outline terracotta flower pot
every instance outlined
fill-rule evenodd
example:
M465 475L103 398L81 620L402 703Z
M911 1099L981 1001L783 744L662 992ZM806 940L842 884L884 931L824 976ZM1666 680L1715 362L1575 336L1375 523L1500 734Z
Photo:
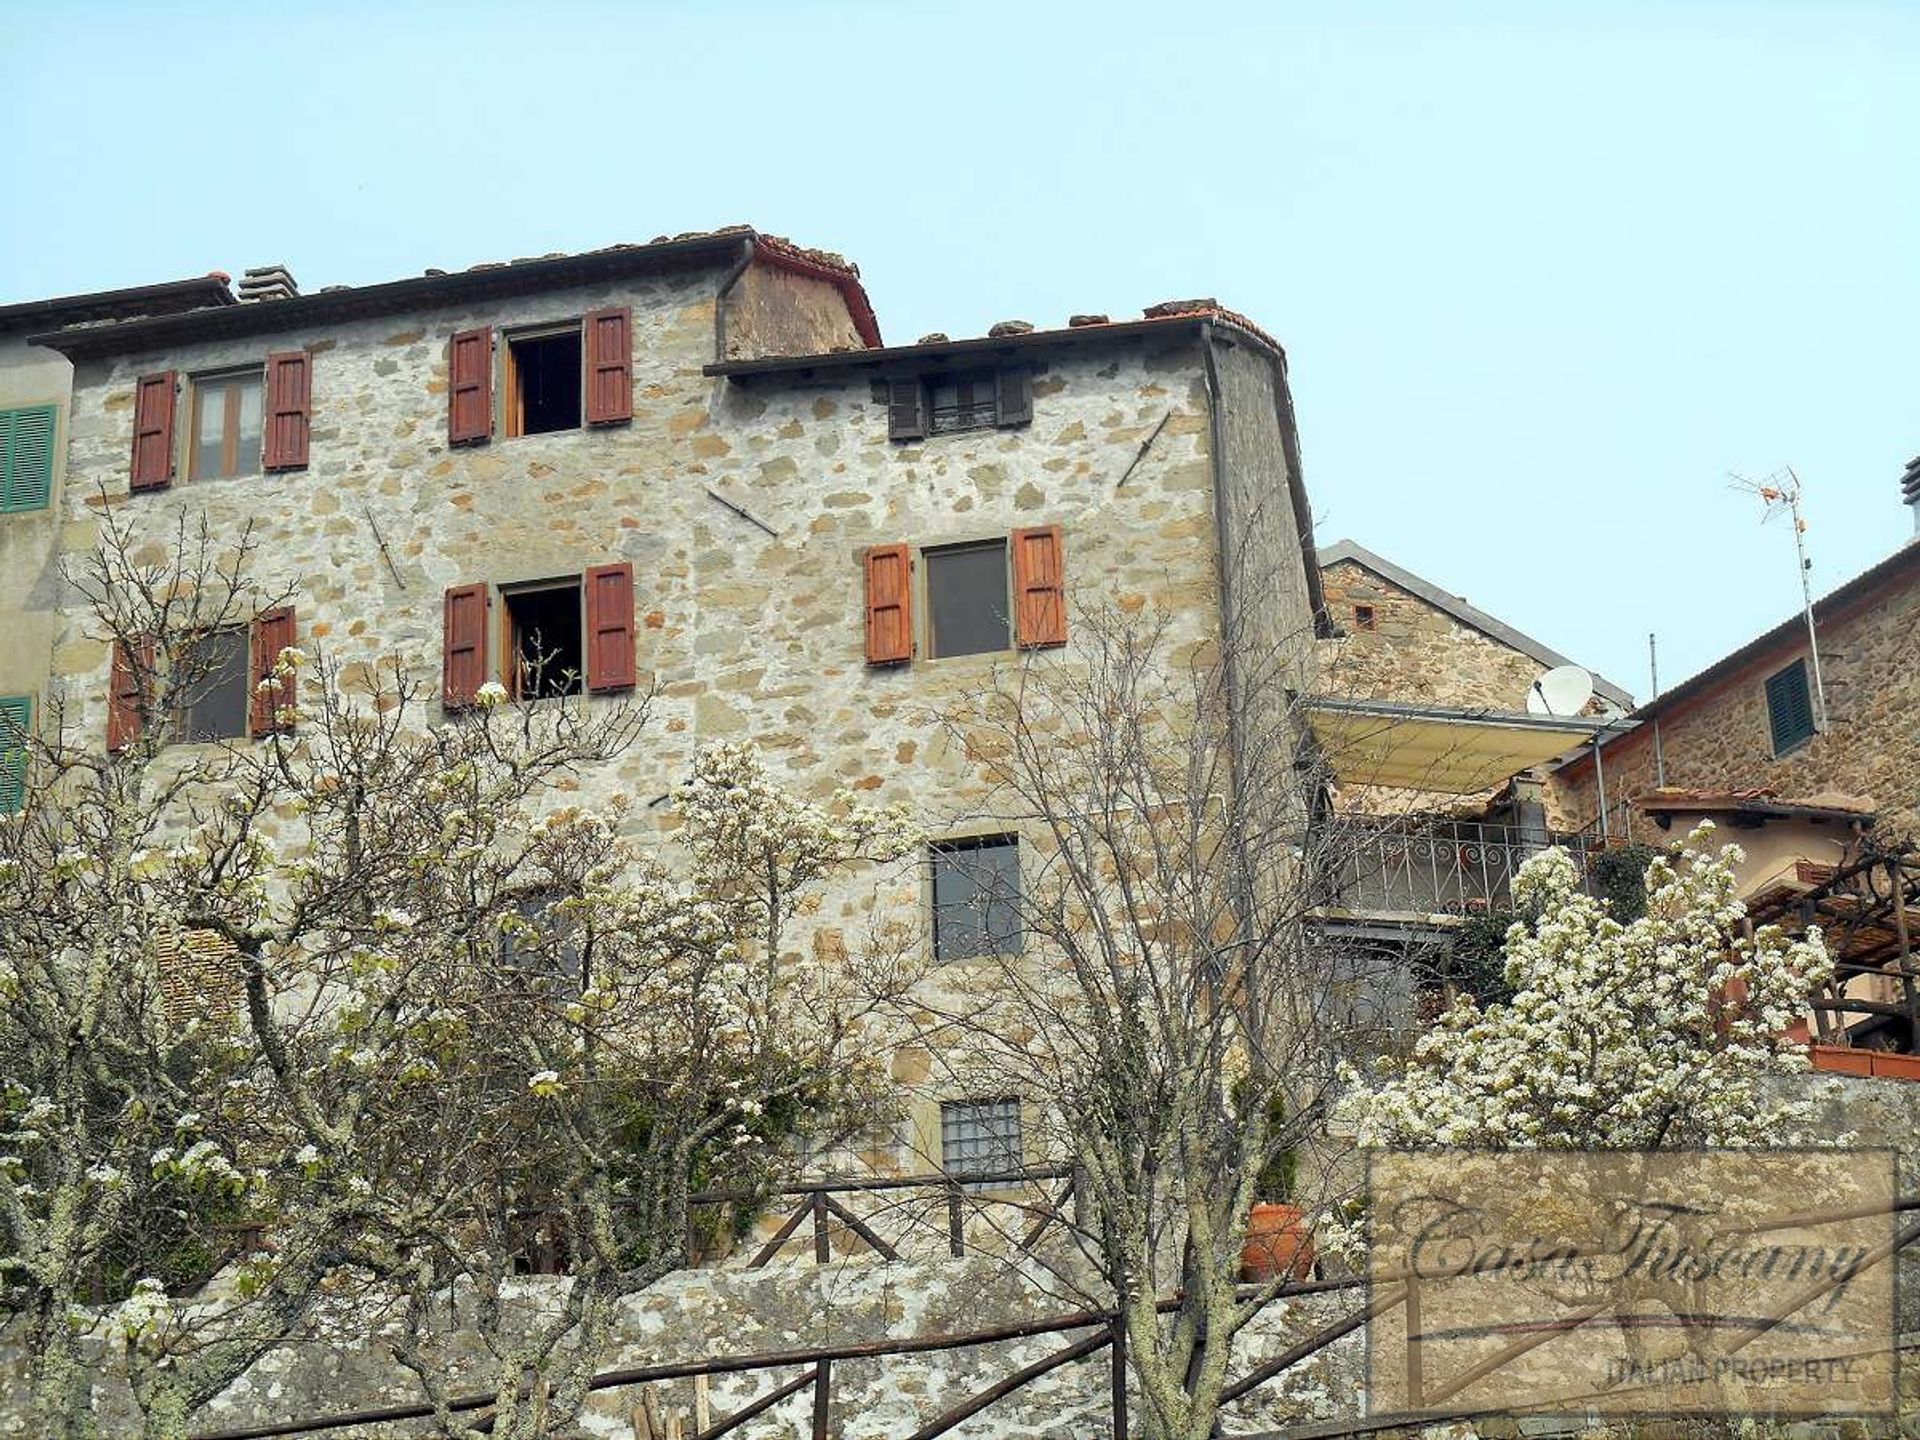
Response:
M1294 1280L1309 1278L1315 1261L1314 1245L1302 1211L1294 1205L1262 1202L1252 1205L1242 1256L1242 1278L1249 1282L1263 1282L1286 1276Z

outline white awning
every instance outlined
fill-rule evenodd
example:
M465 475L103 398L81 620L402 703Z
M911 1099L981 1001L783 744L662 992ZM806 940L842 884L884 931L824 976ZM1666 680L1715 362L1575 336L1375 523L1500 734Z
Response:
M1450 794L1471 794L1498 786L1516 774L1569 752L1611 727L1599 717L1558 717L1411 706L1387 702L1313 698L1305 702L1311 727L1337 782L1346 785L1371 785Z

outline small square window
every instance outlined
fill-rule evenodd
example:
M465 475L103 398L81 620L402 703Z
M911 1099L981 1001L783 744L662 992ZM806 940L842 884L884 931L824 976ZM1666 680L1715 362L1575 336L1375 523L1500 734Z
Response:
M217 479L260 473L261 465L263 402L263 371L253 370L243 373L198 377L192 381L192 445L189 470L191 479Z
M246 627L231 627L206 631L184 647L177 659L172 681L177 715L175 740L190 743L245 737L248 732L250 689L250 634Z
M972 1175L1005 1175L1022 1169L1024 1158L1020 1100L1016 1097L942 1102L941 1111L942 1168L949 1174L962 1177Z
M578 578L505 589L501 593L506 615L502 651L507 661L505 684L513 697L537 699L583 694L584 664L582 589Z
M923 552L930 617L928 638L932 659L1004 651L1012 647L1011 611L1007 545L1005 539L930 549Z
M940 962L1019 952L1021 945L1020 905L1021 887L1017 838L1009 835L947 842L931 846L934 956Z
M581 330L577 324L562 331L509 338L506 348L506 435L525 436L582 428L583 367Z
M1354 606L1354 623L1357 630L1370 632L1377 629L1377 618L1375 609L1372 605L1358 604Z
M1795 660L1792 664L1777 672L1766 681L1765 688L1773 752L1776 757L1783 755L1810 740L1817 733L1805 661Z

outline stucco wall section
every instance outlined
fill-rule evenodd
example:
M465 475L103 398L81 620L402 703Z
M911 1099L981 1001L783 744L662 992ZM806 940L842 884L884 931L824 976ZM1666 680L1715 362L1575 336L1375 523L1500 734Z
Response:
M35 697L37 714L45 698L55 629L52 611L60 536L61 499L64 487L68 405L72 368L65 357L43 348L27 346L19 335L0 335L0 409L54 404L58 409L49 505L44 509L0 514L0 696L27 695Z
M1668 786L1719 790L1771 787L1787 798L1808 798L1824 791L1837 791L1876 802L1881 837L1920 837L1920 547L1914 547L1901 575L1820 625L1819 638L1829 711L1828 729L1784 756L1774 757L1765 694L1766 679L1807 652L1804 643L1789 642L1673 707L1658 718ZM1622 801L1655 788L1656 778L1652 725L1607 743L1601 759L1612 822L1618 826ZM1583 759L1557 772L1552 788L1558 810L1577 824L1589 823L1599 811L1592 761ZM1661 834L1636 814L1631 824L1640 838L1659 839Z
M831 282L756 260L742 274L726 297L724 359L740 359L778 355L808 355L865 347L852 320L842 291Z

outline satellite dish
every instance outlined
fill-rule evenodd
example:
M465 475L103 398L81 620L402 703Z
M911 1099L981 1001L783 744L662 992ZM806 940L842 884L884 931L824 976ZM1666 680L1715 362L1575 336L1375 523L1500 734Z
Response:
M1569 664L1553 668L1536 678L1528 690L1526 705L1529 714L1566 717L1578 715L1594 696L1593 676L1582 666Z

